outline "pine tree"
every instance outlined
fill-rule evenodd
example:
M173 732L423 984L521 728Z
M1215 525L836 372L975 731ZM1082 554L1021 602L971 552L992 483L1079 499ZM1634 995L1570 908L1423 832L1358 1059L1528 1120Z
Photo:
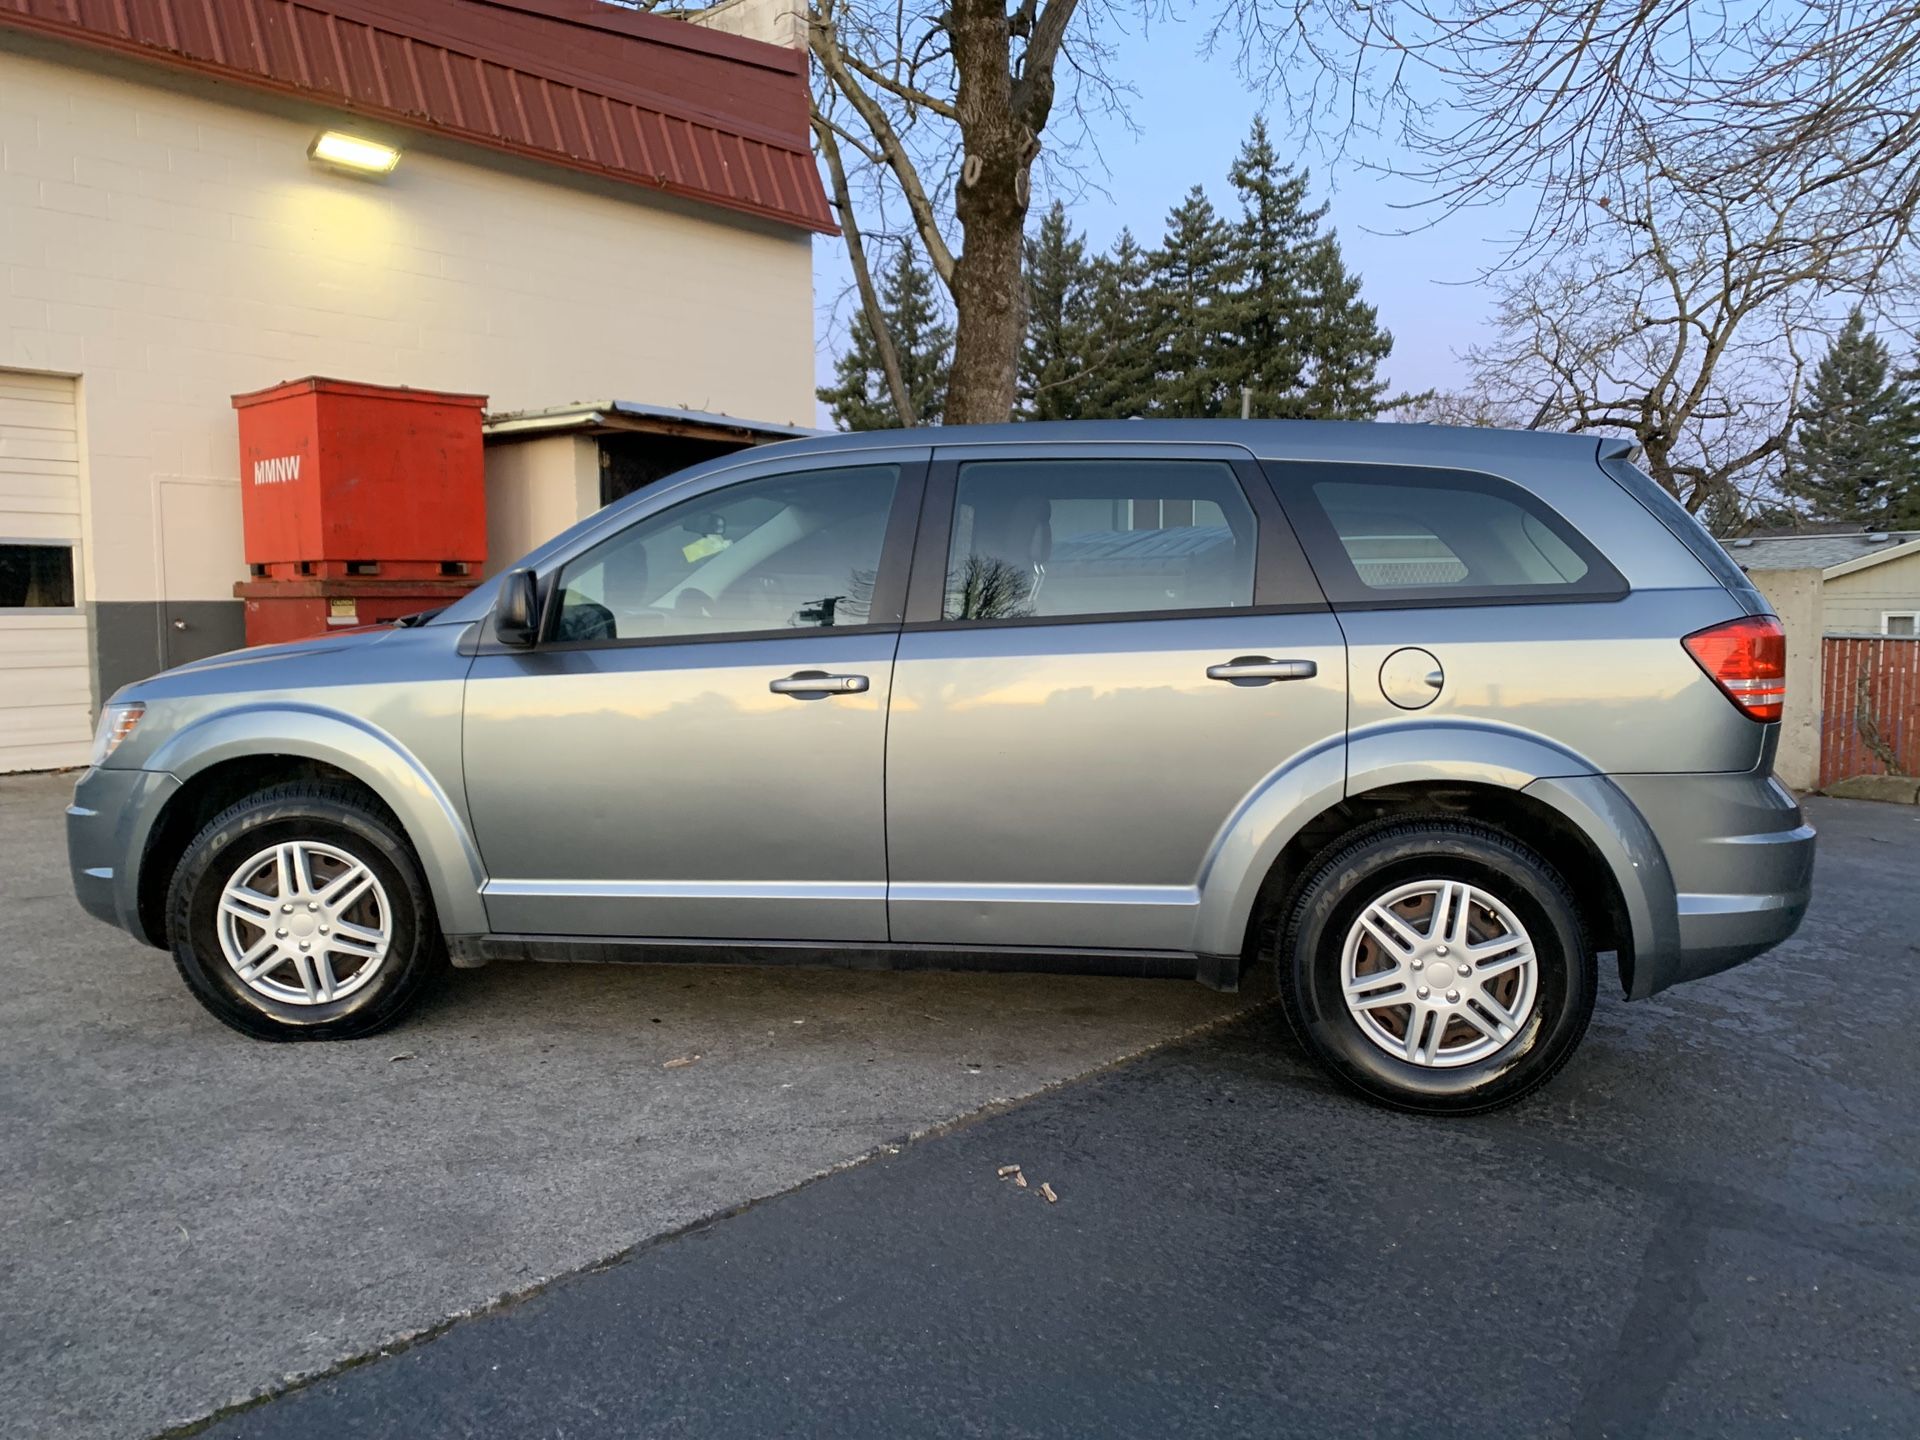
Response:
M1128 418L1146 413L1156 366L1157 338L1148 300L1149 257L1124 227L1110 252L1094 261L1088 304L1087 331L1088 378L1081 395L1081 415L1086 418Z
M1303 266L1306 296L1304 333L1296 341L1307 360L1306 384L1302 400L1303 413L1319 418L1371 420L1391 402L1384 399L1389 384L1377 377L1378 366L1392 351L1392 335L1377 324L1377 309L1361 300L1361 278L1346 269L1333 231L1315 240Z
M1239 268L1232 252L1230 229L1218 216L1202 187L1196 185L1169 215L1163 243L1150 257L1147 309L1149 328L1158 341L1156 371L1148 399L1149 413L1180 418L1214 417L1227 412L1227 396L1224 363L1231 352L1231 342L1223 327L1233 309L1227 295L1235 285Z
M941 317L930 272L918 263L911 246L902 245L879 287L884 320L899 357L904 384L918 424L938 424L942 416L954 329ZM836 360L836 385L818 388L816 396L830 407L836 423L845 430L885 429L903 425L888 388L876 341L863 310L854 316L847 350Z
M1893 486L1886 523L1890 529L1920 530L1920 349L1910 357L1908 368L1897 377L1902 415L1904 463L1901 471L1904 481Z
M1231 321L1232 341L1222 361L1222 380L1235 404L1244 387L1254 415L1298 413L1298 398L1305 388L1306 356L1299 343L1306 325L1303 261L1328 207L1307 210L1308 176L1278 163L1263 118L1258 117L1229 174L1241 201L1241 216L1232 228L1230 247L1238 268L1240 288L1223 307Z
M1920 505L1920 459L1920 406L1893 370L1888 347L1868 329L1863 312L1855 308L1819 364L1800 408L1801 419L1788 452L1782 489L1813 520L1879 527L1894 525Z
M1019 414L1024 418L1043 420L1076 419L1085 414L1085 400L1090 387L1089 348L1095 274L1086 254L1084 237L1070 231L1063 204L1056 199L1035 235L1027 237L1025 257L1028 315L1019 375Z

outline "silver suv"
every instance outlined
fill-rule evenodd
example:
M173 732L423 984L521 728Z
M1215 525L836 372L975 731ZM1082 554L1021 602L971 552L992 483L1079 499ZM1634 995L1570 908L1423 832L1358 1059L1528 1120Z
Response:
M1784 636L1763 600L1700 526L1605 439L1492 431L1304 422L1127 422L835 435L736 454L659 482L586 519L459 603L416 623L231 654L157 675L113 696L69 816L73 882L87 910L170 952L192 992L227 1025L265 1039L360 1037L396 1021L444 969L502 959L756 958L1184 975L1231 990L1250 961L1270 962L1298 1038L1333 1074L1379 1101L1455 1113L1513 1101L1565 1063L1587 1027L1603 966L1634 999L1750 959L1793 933L1808 900L1814 834L1771 771L1783 694Z

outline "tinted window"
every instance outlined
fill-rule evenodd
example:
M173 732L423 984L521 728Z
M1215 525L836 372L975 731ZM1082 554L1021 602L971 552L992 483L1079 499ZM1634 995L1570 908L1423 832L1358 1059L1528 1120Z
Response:
M635 522L566 566L559 580L554 640L638 639L858 625L868 620L890 507L898 482L897 466L870 466L761 478L692 499Z
M71 608L75 606L73 548L64 544L0 543L0 608Z
M943 615L950 620L1026 618L1157 612L1246 606L1253 604L1256 540L1255 518L1229 465L1210 461L1065 460L972 462L959 468Z
M1618 577L1564 521L1522 488L1492 477L1466 472L1361 466L1308 466L1298 469L1324 528L1323 547L1338 545L1337 557L1327 557L1322 578L1337 599L1503 598L1616 593L1624 588Z

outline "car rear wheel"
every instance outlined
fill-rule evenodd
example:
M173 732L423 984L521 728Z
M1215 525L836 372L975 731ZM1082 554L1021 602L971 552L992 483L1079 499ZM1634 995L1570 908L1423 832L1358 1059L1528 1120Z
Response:
M1525 846L1492 827L1439 817L1385 821L1354 834L1319 861L1299 892L1283 929L1276 967L1284 1006L1295 1032L1315 1059L1341 1082L1386 1105L1430 1113L1475 1113L1511 1103L1545 1083L1569 1058L1587 1029L1595 1001L1598 971L1565 879Z
M399 1020L447 964L419 863L389 817L362 794L346 786L295 782L256 793L216 818L190 845L174 876L169 899L169 941L177 966L191 991L221 1022L263 1039L337 1039L373 1034Z

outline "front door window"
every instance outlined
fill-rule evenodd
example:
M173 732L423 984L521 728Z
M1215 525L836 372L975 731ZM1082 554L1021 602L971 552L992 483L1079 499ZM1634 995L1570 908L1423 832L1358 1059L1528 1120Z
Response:
M868 623L888 519L899 479L898 465L871 465L767 477L709 493L637 521L564 567L557 590L558 615L550 637L558 643L710 637L857 626Z

